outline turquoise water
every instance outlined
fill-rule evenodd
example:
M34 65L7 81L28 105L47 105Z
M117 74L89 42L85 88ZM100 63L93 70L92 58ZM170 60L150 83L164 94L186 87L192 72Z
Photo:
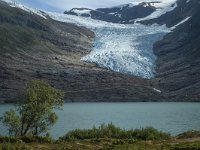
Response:
M53 127L51 131L51 135L55 138L62 136L68 131L73 129L80 128L90 128L94 125L99 125L103 123L108 123L112 122L116 125L126 129L144 127L148 126L152 126L160 130L168 132L174 135L178 134L185 131L194 129L195 130L200 130L200 103L65 103L63 111L57 111L59 118L57 124ZM7 110L13 107L13 105L0 105L0 116ZM0 124L0 134L3 135L7 134L5 129Z

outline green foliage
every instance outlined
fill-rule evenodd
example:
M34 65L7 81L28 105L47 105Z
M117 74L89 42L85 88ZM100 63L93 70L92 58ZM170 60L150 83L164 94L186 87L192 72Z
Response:
M115 126L112 123L107 125L103 124L97 128L95 127L94 127L91 129L78 129L70 131L63 137L60 139L68 141L74 140L93 139L105 138L122 139L130 139L147 140L162 140L169 139L170 137L170 135L166 133L159 131L151 127L144 128L140 129L138 129L132 130L134 129L129 130L125 130Z
M33 80L27 84L23 95L24 99L23 99L22 103L18 104L16 109L18 114L13 110L7 111L1 119L1 120L4 125L8 127L10 135L13 136L23 136L30 135L37 136L43 133L47 133L50 128L50 127L54 125L58 119L58 117L55 112L52 111L55 109L61 109L62 106L64 101L63 100L64 95L63 92L52 87L47 83L43 81L39 80Z
M18 106L18 110L21 116L22 124L21 134L22 136L27 134L28 132L36 136L42 133L46 133L49 129L49 127L55 124L58 118L56 114L52 111L55 109L61 109L61 105L62 106L64 101L63 100L64 95L63 92L52 87L50 85L43 81L37 80L33 80L27 84L26 88L24 93L25 101Z
M20 118L16 113L15 111L11 109L10 111L5 112L3 116L0 120L2 121L3 125L7 126L9 131L9 135L11 136L15 136L19 135L20 127Z
M154 128L150 127L147 127L145 128L133 130L131 132L133 137L137 138L135 139L150 140L161 140L170 138L170 135L161 131L159 131Z

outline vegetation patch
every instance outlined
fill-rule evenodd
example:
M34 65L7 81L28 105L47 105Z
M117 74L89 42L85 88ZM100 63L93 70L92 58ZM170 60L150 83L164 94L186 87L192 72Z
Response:
M151 127L149 127L138 129L132 130L134 129L128 130L122 129L118 127L117 127L111 123L112 124L105 125L107 124L103 124L98 127L95 127L95 126L91 129L78 129L68 132L65 136L61 138L61 140L70 141L76 140L91 139L109 138L116 139L128 139L147 140L165 140L170 138L171 137L170 134L160 131L157 130Z
M3 117L0 118L0 120L3 124L5 126L8 128L9 134L11 136L18 137L33 136L37 136L45 134L48 136L48 132L50 128L51 127L55 124L58 119L58 117L54 111L56 109L61 109L65 100L63 100L64 94L63 92L52 87L47 83L43 81L39 80L33 80L28 83L27 84L24 91L23 92L22 97L23 101L16 106L16 110L12 109L4 113Z

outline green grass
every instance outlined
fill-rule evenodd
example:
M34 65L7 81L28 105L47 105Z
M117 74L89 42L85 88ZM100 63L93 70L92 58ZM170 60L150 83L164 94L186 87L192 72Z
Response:
M129 139L92 139L90 140L80 140L68 142L59 141L45 142L39 141L41 142L33 142L27 143L22 140L17 142L11 143L13 142L0 142L0 150L200 150L200 141L198 142L186 142L176 141L177 143L175 144L170 141L137 141Z
M195 131L183 133L184 136L180 136L172 137L167 133L159 131L151 127L136 129L127 130L117 127L112 124L103 124L98 127L94 127L91 129L77 129L69 132L63 137L57 140L52 139L49 137L0 137L0 150L200 150L200 137L199 132Z
M174 145L167 143L161 143L163 142L157 143L138 142L134 144L132 144L126 143L117 145L115 144L107 146L107 148L105 145L103 149L106 150L112 149L113 150L200 150L200 142L183 143L176 144Z
M172 147L172 150L200 150L200 142L193 142L191 143L184 143L178 144Z
M56 140L51 139L53 138L47 137L35 137L31 136L33 137L23 136L25 137L0 137L0 143L20 143L18 142L31 143L35 142L38 143L51 143L55 141Z

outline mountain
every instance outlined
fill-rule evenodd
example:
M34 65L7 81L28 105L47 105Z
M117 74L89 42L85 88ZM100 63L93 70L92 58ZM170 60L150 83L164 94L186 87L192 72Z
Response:
M127 4L109 8L101 8L94 10L86 8L74 8L69 11L65 11L64 13L66 14L77 15L75 16L89 17L93 19L96 19L109 22L116 23L124 23L122 24L134 23L134 19L138 18L142 18L147 16L149 15L156 10L156 8L153 4L158 2L142 2L144 3L140 3L137 5L131 4Z
M140 101L159 100L164 98L153 86L152 80L144 79L125 74L117 73L105 68L102 68L93 63L88 63L80 60L82 57L90 53L94 39L94 33L86 28L70 23L59 22L51 18L47 13L29 8L15 3L6 3L0 0L0 32L1 30L0 39L0 102L10 102L15 101L18 94L23 88L26 82L32 79L40 79L45 80L51 84L51 85L63 90L66 94L65 101L88 101Z
M86 102L119 101L200 101L200 50L200 23L199 19L200 15L200 2L197 0L166 0L168 1L131 4L127 4L110 8L101 8L96 10L92 10L87 8L75 8L65 14L51 13L33 9L14 3L7 3L0 1L0 76L0 102L10 102L16 99L17 95L23 88L26 82L32 79L44 79L52 85L65 91L66 95L66 101ZM125 25L102 22L97 20L118 23L136 23L131 25ZM136 13L127 13L128 16L123 15L127 11L132 11ZM146 14L143 14L142 8L148 10ZM125 69L134 69L133 74ZM99 18L92 13L100 13ZM164 27L159 25L165 25L169 28ZM113 13L121 14L115 16ZM160 26L152 25L156 23Z
M131 23L135 22L140 23L146 25L151 25L156 23L160 25L165 25L173 31L164 36L164 38L154 44L154 52L157 57L156 64L156 75L153 81L157 88L162 91L163 96L172 101L199 101L200 97L200 71L199 73L200 53L200 22L199 18L200 6L200 0L177 0L162 9L158 9L158 7L154 7L155 10L150 14L142 18L138 17ZM110 8L106 8L107 12L114 11ZM135 17L134 12L128 15ZM113 22L112 19L107 22ZM127 9L125 6L121 8ZM120 23L124 22L121 19ZM96 18L92 16L90 17L96 19ZM100 20L104 20L101 17Z
M161 88L170 100L186 100L190 99L194 100L199 101L200 97L200 19L199 21L200 15L200 2L197 0L190 0L185 3L181 0L177 2L181 8L178 8L171 12L159 18L154 20L163 23L163 18L168 18L165 20L168 26L171 26L178 23L179 25L170 33L165 36L162 40L155 43L154 48L154 52L158 57L157 62L157 72L156 79L158 83L160 90ZM184 17L190 16L185 21ZM176 19L183 24L179 24ZM169 15L172 19L168 19ZM171 16L175 16L175 18Z

